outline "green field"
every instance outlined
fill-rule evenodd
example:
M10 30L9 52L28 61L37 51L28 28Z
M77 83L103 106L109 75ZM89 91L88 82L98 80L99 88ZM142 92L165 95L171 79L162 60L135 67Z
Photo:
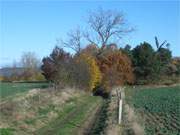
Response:
M179 135L180 133L180 86L175 86L177 87L171 87L151 88L137 88L129 90L128 89L126 93L128 96L127 101L134 107L136 112L140 114L140 115L143 119L145 130L146 135Z
M35 88L43 88L48 87L48 83L4 83L0 82L0 100L9 96L12 96L18 93L25 92L28 90Z

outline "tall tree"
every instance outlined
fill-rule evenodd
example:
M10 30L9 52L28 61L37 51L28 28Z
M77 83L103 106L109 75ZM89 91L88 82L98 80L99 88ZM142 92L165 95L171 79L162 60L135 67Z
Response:
M105 46L106 45L110 43L113 38L117 38L118 39L122 38L123 35L128 33L132 31L133 29L127 27L127 23L125 20L125 18L122 12L118 12L110 10L104 10L100 8L99 10L92 12L91 11L88 17L88 24L91 30L90 32L88 31L85 32L84 35L87 40L92 44L99 45L100 48L104 48Z

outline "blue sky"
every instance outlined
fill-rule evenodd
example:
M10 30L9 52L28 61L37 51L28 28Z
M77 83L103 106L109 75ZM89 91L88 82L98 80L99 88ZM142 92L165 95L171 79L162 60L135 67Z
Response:
M86 1L63 1L41 1L43 0L37 2L33 1L17 1L19 2L11 1L0 1L0 6L0 66L5 66L11 64L14 60L18 61L20 58L23 52L31 51L36 53L39 58L42 58L49 55L56 43L56 38L66 38L66 33L70 30L77 26L84 28L85 26L85 21L88 10L94 10L100 7L104 9L110 9L124 12L125 16L128 21L129 25L135 27L136 31L125 37L121 40L120 45L122 48L125 44L129 44L133 47L137 45L141 42L146 41L150 43L155 47L154 36L157 36L161 42L167 40L171 44L170 48L173 52L173 56L180 56L180 1L125 1L116 1L112 2L104 1L92 1L94 2Z

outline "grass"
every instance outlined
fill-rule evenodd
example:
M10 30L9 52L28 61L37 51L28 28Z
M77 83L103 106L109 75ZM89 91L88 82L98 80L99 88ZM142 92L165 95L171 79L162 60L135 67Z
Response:
M12 128L1 128L0 131L0 135L13 135L13 132L12 134L13 130Z
M48 87L48 83L8 83L0 82L0 100L4 99L5 98L10 96L14 96L15 94L25 92L31 89L36 88L43 88Z
M91 114L94 110L96 108L101 105L103 101L101 97L95 97L81 91L70 90L66 92L66 90L54 91L47 89L29 94L26 91L33 88L38 88L48 86L48 84L32 83L1 83L1 92L4 94L1 94L3 100L1 100L1 108L0 115L1 119L0 124L1 128L0 129L0 134L5 135L17 134L22 135L20 134L25 134L50 135L48 134L61 135L78 134L79 131L87 119Z
M88 96L84 96L74 100L71 101L73 102L69 102L63 106L61 110L58 114L58 118L54 120L49 123L44 127L40 129L36 132L36 134L41 135L47 135L51 134L58 135L63 135L78 134L78 128L80 128L86 119L88 115L96 106L102 102L102 99L99 97Z
M180 117L179 113L180 99L180 86L173 86L175 87L170 87L150 88L143 88L127 89L126 94L126 100L134 107L136 112L141 114L142 117L144 122L145 130L146 135L152 135L150 134L157 135L177 135L180 131Z

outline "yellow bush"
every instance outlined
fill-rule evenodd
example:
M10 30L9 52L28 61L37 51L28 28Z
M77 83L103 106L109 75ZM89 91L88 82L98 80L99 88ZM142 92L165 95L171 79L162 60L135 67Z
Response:
M101 83L102 75L101 76L101 71L100 71L95 59L93 59L95 58L91 56L86 54L82 54L79 56L79 60L81 60L86 64L87 64L88 71L89 77L88 84L88 88L89 90L93 90L97 85Z

